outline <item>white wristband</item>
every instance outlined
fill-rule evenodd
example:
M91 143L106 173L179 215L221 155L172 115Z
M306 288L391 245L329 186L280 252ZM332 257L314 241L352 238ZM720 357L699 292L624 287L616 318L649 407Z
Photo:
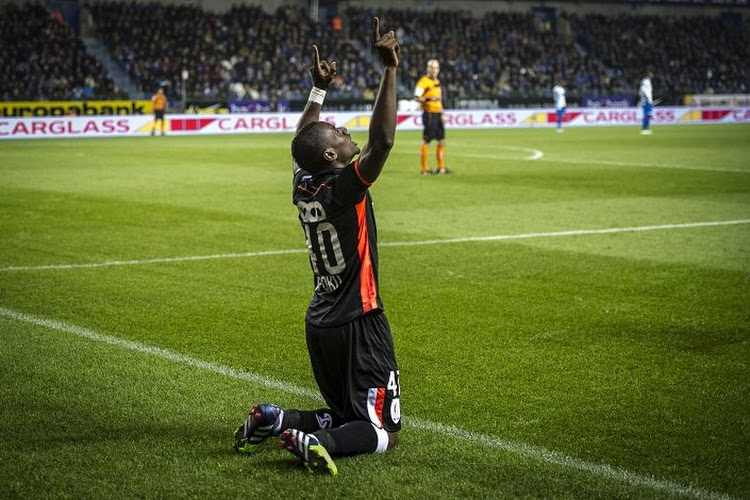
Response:
M310 95L308 100L318 104L322 106L326 95L326 91L318 88L314 86L311 90Z

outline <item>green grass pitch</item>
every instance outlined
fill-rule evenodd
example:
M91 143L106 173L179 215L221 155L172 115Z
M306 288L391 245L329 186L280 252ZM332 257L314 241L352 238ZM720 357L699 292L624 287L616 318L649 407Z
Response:
M232 435L251 402L271 400L287 407L318 408L303 335L303 318L313 285L302 234L291 199L290 134L0 142L0 496L14 498L233 498L266 495L282 498L457 498L558 497L597 498L750 497L750 126L658 126L653 136L640 136L636 128L553 129L448 131L447 163L455 176L419 177L419 132L401 132L384 172L372 189L379 229L381 291L394 334L401 374L404 426L398 447L383 455L338 459L339 477L310 477L290 454L271 443L255 457L237 456L232 449Z

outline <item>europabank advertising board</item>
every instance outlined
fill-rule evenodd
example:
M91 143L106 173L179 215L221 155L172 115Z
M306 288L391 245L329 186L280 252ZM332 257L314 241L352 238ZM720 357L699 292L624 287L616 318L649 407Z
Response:
M0 139L73 138L134 136L149 136L154 128L153 116L144 115L117 115L113 116L76 116L0 118ZM293 132L301 113L255 113L248 114L186 115L167 115L165 129L166 135L235 134ZM495 109L491 110L448 110L443 114L447 130L556 127L556 113L549 109L524 109L518 110ZM704 108L682 107L657 107L654 113L652 125L732 123L750 123L750 107L718 107ZM566 127L616 126L639 126L643 117L640 108L572 108L565 113L563 120ZM322 112L320 118L337 126L344 126L353 131L367 130L371 114L367 112ZM422 117L420 111L397 114L397 130L422 130Z
M111 100L107 101L52 101L48 102L28 101L0 102L0 118L72 116L124 115L147 115L153 113L153 103L149 100L141 100L137 101L123 100L116 101Z

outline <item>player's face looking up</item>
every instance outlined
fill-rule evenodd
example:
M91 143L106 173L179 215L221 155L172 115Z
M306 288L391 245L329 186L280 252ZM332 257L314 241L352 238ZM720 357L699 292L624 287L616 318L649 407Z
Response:
M355 155L360 152L360 148L357 147L357 143L352 140L350 135L345 127L336 127L325 122L326 130L323 135L325 147L324 157L327 161L338 163L342 166L347 165Z

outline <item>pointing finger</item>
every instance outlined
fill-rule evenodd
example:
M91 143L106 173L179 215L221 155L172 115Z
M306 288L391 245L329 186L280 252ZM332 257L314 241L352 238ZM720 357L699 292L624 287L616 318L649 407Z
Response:
M320 59L318 49L316 45L313 45L313 58L314 66L318 67L320 64Z
M379 19L378 17L374 17L373 26L373 31L374 41L377 42L380 40L380 26Z

